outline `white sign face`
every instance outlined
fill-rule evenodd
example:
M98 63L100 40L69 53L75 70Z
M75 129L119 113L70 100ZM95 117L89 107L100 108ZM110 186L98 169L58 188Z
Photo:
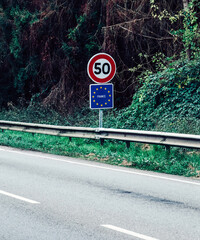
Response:
M93 72L96 77L102 79L104 79L108 77L111 71L111 65L109 61L105 59L100 59L96 61L93 66Z
M89 60L88 64L87 69L89 77L96 83L106 83L110 81L114 76L116 72L116 65L114 59L109 55L105 53L100 53L95 55Z

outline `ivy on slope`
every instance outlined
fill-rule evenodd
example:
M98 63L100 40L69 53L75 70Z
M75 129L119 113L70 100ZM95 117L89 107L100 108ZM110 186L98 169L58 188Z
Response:
M152 75L146 76L143 85L133 97L133 101L130 107L122 111L117 117L118 127L139 129L148 130L158 130L176 132L180 132L200 134L200 58L190 61L184 60L180 60L172 64L169 67L162 71Z

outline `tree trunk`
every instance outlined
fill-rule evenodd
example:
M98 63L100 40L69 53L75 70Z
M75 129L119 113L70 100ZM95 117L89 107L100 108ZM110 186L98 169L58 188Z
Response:
M182 0L183 2L183 8L186 10L187 9L189 4L188 0Z
M188 9L189 5L189 0L182 0L183 4L183 9L186 11ZM185 50L187 51L186 52L188 60L192 59L191 58L191 49L189 48Z

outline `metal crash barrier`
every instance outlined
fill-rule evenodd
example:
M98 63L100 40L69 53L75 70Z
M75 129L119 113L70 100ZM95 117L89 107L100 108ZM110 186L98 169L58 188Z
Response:
M170 146L189 148L200 148L200 135L185 134L173 133L162 132L150 131L143 131L123 129L101 128L78 127L62 126L50 125L30 123L19 122L7 121L0 121L0 130L10 130L15 131L26 132L36 134L36 133L40 134L44 134L65 137L76 138L99 139L103 145L104 139L111 139L116 140L125 141L128 147L130 146L130 142L134 142Z

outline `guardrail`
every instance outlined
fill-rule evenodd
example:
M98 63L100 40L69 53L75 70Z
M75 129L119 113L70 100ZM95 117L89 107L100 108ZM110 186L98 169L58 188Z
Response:
M58 136L73 138L78 138L99 139L102 145L105 139L111 139L125 141L128 147L130 147L130 142L135 142L152 144L163 145L167 147L174 146L178 147L191 148L200 148L200 135L183 134L162 132L150 131L143 131L122 129L100 128L78 127L74 127L62 126L39 124L19 122L5 121L0 121L0 130L8 130L24 132L44 134Z

